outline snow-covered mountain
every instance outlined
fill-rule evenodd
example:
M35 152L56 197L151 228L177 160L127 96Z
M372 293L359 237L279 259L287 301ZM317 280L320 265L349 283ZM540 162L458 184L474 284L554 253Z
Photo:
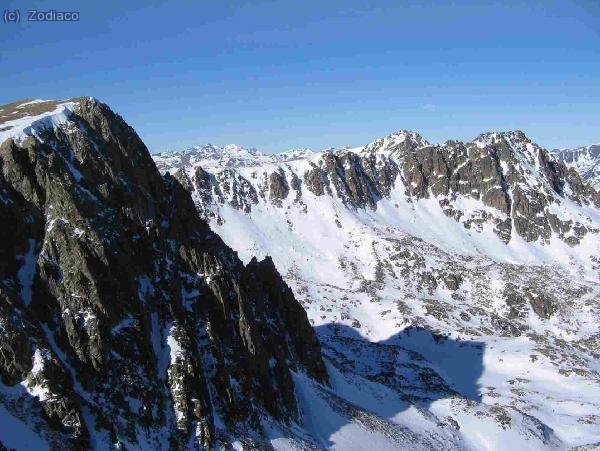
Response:
M390 449L417 448L442 449L559 449L600 443L600 300L600 197L578 174L520 132L486 133L469 142L450 141L434 146L414 132L401 131L360 148L307 153L293 159L277 156L235 157L234 147L214 148L216 157L185 161L173 154L153 156L160 170L171 173L189 190L200 213L244 261L269 255L305 309L319 336L331 380L331 388L314 390L314 384L298 383L304 432L325 449ZM303 440L290 432L272 443L277 449L287 449Z
M600 144L597 144L573 149L557 149L553 151L557 158L567 166L576 169L581 175L583 179L597 189L600 189Z
M274 155L266 155L255 149L247 149L233 144L222 147L218 147L208 143L206 146L198 146L179 152L178 151L159 153L154 155L158 169L163 172L175 172L179 169L201 166L205 168L226 168L244 166L257 166L265 164L291 161L308 157L314 153L308 149L302 149L292 150Z
M600 231L600 197L580 176L519 132L487 133L468 143L453 141L433 146L414 132L401 131L363 147L313 152L303 149L272 156L234 146L209 146L155 156L156 166L135 131L105 105L89 97L62 101L22 101L0 107L0 449L346 449L592 449L600 443Z

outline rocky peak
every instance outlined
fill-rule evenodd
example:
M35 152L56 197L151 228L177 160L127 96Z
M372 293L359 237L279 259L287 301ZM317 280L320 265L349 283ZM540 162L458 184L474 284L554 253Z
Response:
M516 131L496 132L485 132L480 134L473 142L480 147L487 145L492 145L500 143L503 141L507 141L516 144L523 143L527 144L532 142L526 135L525 133L520 130L514 130Z
M107 106L90 97L65 101L0 107L10 118L0 124L4 139L0 146L0 369L0 406L14 417L21 418L51 447L107 449L115 443L155 449L224 446L243 436L251 443L260 438L260 417L284 423L299 420L292 372L301 372L326 385L328 378L314 333L301 306L269 260L244 265L199 216L193 201L180 179L193 188L199 181L159 174L145 145L130 126ZM202 175L208 185L216 183L207 172ZM35 111L10 113L25 108Z
M308 148L302 149L293 149L283 152L272 155L272 160L275 162L282 162L293 161L303 159L308 159L314 156L316 152Z
M185 167L194 169L201 165L206 168L213 167L227 167L250 166L259 164L269 158L254 148L246 148L233 144L221 147L210 144L200 146L195 146L184 151L168 152L159 153L155 155L157 166L162 172L169 172L173 173Z
M403 130L398 131L398 132L391 134L384 138L381 138L365 146L363 152L368 153L372 152L393 153L399 154L405 151L410 151L431 145L417 133L413 131Z

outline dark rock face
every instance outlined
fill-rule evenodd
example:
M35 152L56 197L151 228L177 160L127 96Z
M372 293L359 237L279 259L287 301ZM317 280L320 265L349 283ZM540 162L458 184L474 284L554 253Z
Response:
M306 171L304 174L304 181L309 191L318 196L321 196L325 194L325 189L329 187L329 182L327 178L326 173L320 169L320 168L313 164L311 169Z
M252 205L258 204L258 196L256 191L252 185L244 178L239 175L234 171L229 169L219 174L219 175L216 181L213 185L215 190L221 189L222 191L221 197L228 199L228 201L234 208L250 213ZM200 167L198 170L202 170Z
M386 167L379 175L374 159L364 160L358 155L352 152L338 154L326 152L319 163L319 167L315 166L304 174L304 179L310 192L318 196L322 195L326 192L331 193L332 186L337 196L349 205L360 208L375 208L377 200L381 198L380 188L389 193L383 185L391 179Z
M92 99L77 99L78 105L66 124L19 143L9 139L0 145L0 376L3 384L12 387L22 382L31 393L43 392L45 396L0 397L0 402L17 416L26 412L43 436L58 447L88 448L91 437L105 437L107 442L158 447L166 437L172 448L213 446L226 439L227 430L244 437L245 428L256 427L262 412L284 421L298 418L291 370L304 371L320 382L328 383L317 340L304 312L269 260L244 265L199 216L188 191L194 183L199 192L213 191L243 208L258 200L253 187L232 175L228 180L218 180L199 169L193 181L183 173L161 178L144 144L127 124L106 106Z
M290 189L288 183L282 170L276 172L272 172L269 177L270 200L277 206L281 206L281 201L287 197Z

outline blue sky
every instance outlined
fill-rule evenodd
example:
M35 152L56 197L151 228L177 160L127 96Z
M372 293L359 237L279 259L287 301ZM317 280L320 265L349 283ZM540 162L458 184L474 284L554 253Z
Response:
M64 98L89 94L107 103L133 125L152 152L183 148L200 143L235 143L271 152L301 147L320 149L332 146L361 145L399 129L413 129L434 143L453 138L471 139L483 131L521 129L542 145L552 148L600 142L600 2L593 0L408 2L396 1L191 1L167 2L137 1L19 1L2 2L6 9L79 10L79 23L0 23L0 104L22 98Z

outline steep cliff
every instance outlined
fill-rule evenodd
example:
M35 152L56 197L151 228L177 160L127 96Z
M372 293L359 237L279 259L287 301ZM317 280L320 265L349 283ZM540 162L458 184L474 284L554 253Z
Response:
M229 443L234 439L262 444L261 419L266 416L284 424L299 419L292 371L303 373L326 385L328 378L321 356L319 344L303 310L269 259L244 265L199 216L189 194L174 177L160 175L145 145L127 124L107 106L89 97L57 102L23 101L1 107L0 159L0 406L10 419L19 422L54 448L108 447L122 445L128 448L194 448Z

